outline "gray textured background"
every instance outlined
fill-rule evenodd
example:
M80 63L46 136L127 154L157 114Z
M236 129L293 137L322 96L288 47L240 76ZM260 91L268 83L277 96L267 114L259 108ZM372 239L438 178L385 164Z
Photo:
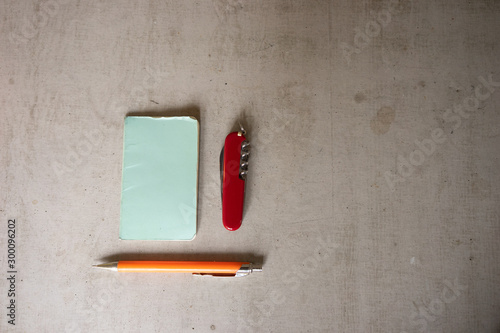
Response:
M500 2L496 1L236 1L91 1L47 0L21 1L7 0L0 3L1 163L0 294L0 330L27 332L404 332L497 332L500 328L500 240L500 168L499 84L486 87L481 78L500 82L499 54ZM198 237L192 242L127 242L118 240L123 120L128 112L199 115L201 127ZM228 232L221 225L218 159L223 140L239 119L247 126L253 146L247 192L247 209L241 230ZM89 269L92 264L115 258L130 259L247 260L264 261L264 272L234 281L163 274L117 274ZM7 324L7 225L9 217L17 220L17 319L15 329ZM427 144L427 155L416 142Z

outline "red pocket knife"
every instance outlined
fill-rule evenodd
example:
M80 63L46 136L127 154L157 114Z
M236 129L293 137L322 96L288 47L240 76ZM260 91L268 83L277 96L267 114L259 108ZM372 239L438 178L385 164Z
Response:
M249 143L245 137L246 132L240 124L241 131L231 133L226 137L224 146L221 153L220 160L221 183L222 205L222 218L224 227L231 231L237 230L241 226L243 214L245 183L248 171Z

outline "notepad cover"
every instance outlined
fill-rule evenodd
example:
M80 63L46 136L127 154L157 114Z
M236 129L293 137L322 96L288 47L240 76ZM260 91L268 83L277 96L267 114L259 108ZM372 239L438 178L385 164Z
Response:
M131 116L125 118L120 225L120 240L191 240L196 236L197 213L197 195L199 144L199 123L194 117L153 117Z

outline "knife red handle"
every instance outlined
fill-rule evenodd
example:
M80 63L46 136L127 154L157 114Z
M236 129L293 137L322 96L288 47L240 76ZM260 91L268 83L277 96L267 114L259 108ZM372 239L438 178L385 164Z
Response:
M245 183L248 168L249 144L245 137L243 132L232 132L226 137L224 147L221 154L221 175L222 197L222 218L224 227L229 230L233 231L239 229L242 223L244 201Z

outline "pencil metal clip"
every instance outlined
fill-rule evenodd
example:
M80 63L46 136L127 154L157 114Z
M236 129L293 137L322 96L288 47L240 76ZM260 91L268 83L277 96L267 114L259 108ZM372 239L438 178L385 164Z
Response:
M235 272L235 274L227 274L205 273L193 273L193 276L204 277L225 278L231 278L248 276L250 273L255 272L262 272L262 268L260 267L254 267L252 263L248 263L250 264L245 264L241 266L239 270Z

